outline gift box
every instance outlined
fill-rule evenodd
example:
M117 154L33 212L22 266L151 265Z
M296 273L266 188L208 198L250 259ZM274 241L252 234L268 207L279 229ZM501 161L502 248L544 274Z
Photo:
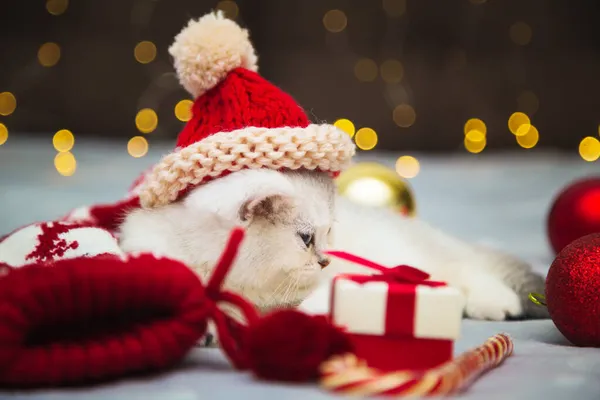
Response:
M353 341L357 357L365 360L369 366L383 370L418 369L429 369L451 360L453 356L454 341L459 338L464 306L464 298L459 290L448 286L445 282L429 281L429 274L409 266L385 267L364 259L342 252L328 252L333 256L357 263L377 271L375 275L339 275L333 279L330 303L330 318L335 325L344 329Z

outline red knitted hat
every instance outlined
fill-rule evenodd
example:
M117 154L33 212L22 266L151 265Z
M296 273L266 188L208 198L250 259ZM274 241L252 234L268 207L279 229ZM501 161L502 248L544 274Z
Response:
M164 205L177 200L183 193L197 185L239 170L265 168L276 170L304 168L328 172L335 177L347 166L355 152L355 147L349 135L329 124L312 124L302 109L293 98L257 74L257 58L247 31L218 12L205 15L197 20L193 20L178 34L169 50L181 83L195 98L191 119L180 134L175 151L163 158L144 178L139 193L141 206L148 208Z
M47 222L24 227L0 239L0 387L23 387L72 384L116 378L131 373L166 368L180 361L205 333L209 319L215 322L223 350L237 368L246 368L245 359L239 348L241 333L246 329L218 309L217 303L226 303L237 308L249 324L258 317L252 305L236 294L221 290L221 285L234 259L244 232L238 228L233 230L227 245L207 284L203 285L193 271L179 261L158 257L152 254L124 255L111 233L98 227L56 222Z

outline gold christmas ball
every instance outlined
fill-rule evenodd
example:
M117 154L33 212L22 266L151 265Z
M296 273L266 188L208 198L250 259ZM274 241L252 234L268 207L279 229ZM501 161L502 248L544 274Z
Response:
M357 203L369 206L390 208L406 216L412 217L416 215L416 207L413 192L408 183L402 178L392 169L377 163L366 162L355 164L340 174L336 181L338 192L341 195Z

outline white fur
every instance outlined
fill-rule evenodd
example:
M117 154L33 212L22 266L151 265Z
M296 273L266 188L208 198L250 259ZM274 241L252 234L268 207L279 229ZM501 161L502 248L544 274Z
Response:
M337 197L337 221L335 227L334 249L343 250L391 267L402 264L414 266L431 274L431 279L445 281L452 286L459 288L467 297L466 310L467 316L478 319L502 320L510 316L519 316L522 312L519 296L505 284L500 276L495 275L489 266L496 267L501 257L512 263L508 256L476 247L446 234L415 218L407 218L391 211L357 205L344 198ZM340 260L336 260L324 270L324 281L314 293L301 304L301 309L310 313L321 313L328 311L329 281L335 275L341 273L371 273L367 268Z
M315 221L318 229L318 249L325 249L328 245L324 242L325 234L333 219L328 208L319 206L327 203L327 198L320 198L320 191L307 185L294 185L284 174L266 169L257 171L247 170L234 173L197 188L181 202L153 210L137 210L128 215L121 228L121 246L126 252L152 250L179 259L188 264L203 278L207 278L220 255L232 227L243 223L239 218L239 209L248 201L259 200L269 196L278 196L288 200L290 208L294 207L295 211L285 224L275 224L259 218L246 225L246 238L242 244L235 266L226 279L225 286L241 293L261 308L266 309L276 306L295 305L305 298L318 282L320 267L317 263L319 255L302 247L293 218L301 212L308 220ZM307 202L302 201L305 196L312 199Z
M333 182L323 174L314 172L282 173L269 170L244 170L216 180L195 189L181 202L152 210L137 210L128 215L121 228L121 246L126 252L152 250L185 261L205 280L223 248L231 227L242 223L246 226L247 235L233 269L225 282L227 288L238 291L263 310L300 305L301 310L311 313L326 312L328 307L330 280L337 273L371 273L361 267L337 260L322 270L318 263L323 257L322 251L326 249L344 250L391 267L400 264L408 264L431 273L434 280L443 280L463 291L467 300L465 312L471 318L497 320L524 314L518 294L505 283L505 270L529 268L512 257L466 243L437 230L419 219L407 218L387 210L360 206L335 195ZM278 205L273 220L259 214L246 221L242 221L240 210L247 206L259 203L265 199L276 199L272 204ZM312 228L315 232L315 245L307 250L296 232ZM249 216L254 212L250 206Z

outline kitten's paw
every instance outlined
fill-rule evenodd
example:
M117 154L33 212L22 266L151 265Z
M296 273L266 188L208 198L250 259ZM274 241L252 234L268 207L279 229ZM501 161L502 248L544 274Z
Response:
M474 319L500 321L512 317L520 317L523 313L523 309L518 295L512 290L501 282L492 277L484 279L480 279L473 283L473 286L468 288L467 298L465 310L466 317Z

